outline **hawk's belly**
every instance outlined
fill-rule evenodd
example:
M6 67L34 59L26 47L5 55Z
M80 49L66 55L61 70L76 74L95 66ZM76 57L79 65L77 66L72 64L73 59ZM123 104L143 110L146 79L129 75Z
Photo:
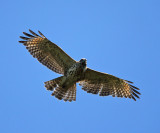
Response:
M73 65L67 72L65 76L65 81L64 79L63 87L67 87L71 86L75 83L81 80L83 76L84 70L83 66L81 64L77 63Z

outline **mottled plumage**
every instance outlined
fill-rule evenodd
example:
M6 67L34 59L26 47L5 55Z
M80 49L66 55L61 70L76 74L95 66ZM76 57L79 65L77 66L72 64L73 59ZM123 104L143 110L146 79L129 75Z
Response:
M94 94L98 94L101 96L106 96L111 95L114 97L121 97L130 98L134 100L139 97L140 93L136 90L140 90L138 88L130 84L134 83L133 82L121 79L112 75L110 75L106 73L102 73L91 69L86 67L86 59L81 59L80 61L76 61L74 60L69 56L59 47L55 44L50 41L39 31L38 31L40 35L37 34L30 30L29 30L31 34L29 34L24 32L22 33L28 37L23 37L21 36L19 37L25 41L19 41L19 42L24 44L33 57L39 59L37 60L46 66L53 71L63 75L63 76L57 78L49 81L45 82L45 86L47 90L53 91L52 95L61 100L62 99L65 101L76 101L76 83L79 83L83 90L88 91L86 92Z

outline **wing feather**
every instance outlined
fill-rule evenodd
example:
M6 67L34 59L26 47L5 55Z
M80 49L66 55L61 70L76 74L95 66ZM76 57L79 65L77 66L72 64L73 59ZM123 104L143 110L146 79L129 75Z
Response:
M30 53L35 58L44 65L46 66L53 71L54 71L60 74L64 74L68 69L69 67L73 65L76 61L74 60L68 55L59 47L55 44L50 41L39 31L38 31L40 35L37 34L31 30L28 31L33 35L31 35L25 32L22 33L28 37L26 37L20 36L21 40L22 39L26 41L19 41L19 42L24 44Z
M81 88L89 93L95 94L99 94L101 96L105 96L112 95L114 97L118 97L133 98L131 99L136 100L135 97L137 98L141 98L137 95L141 95L140 94L137 90L139 90L140 89L130 84L133 83L133 82L121 79L112 75L106 74L108 73L103 73L87 68L84 75L84 79L78 83L83 87Z

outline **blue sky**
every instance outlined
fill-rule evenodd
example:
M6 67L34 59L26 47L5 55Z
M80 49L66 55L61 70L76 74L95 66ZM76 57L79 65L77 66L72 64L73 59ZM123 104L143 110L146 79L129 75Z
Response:
M35 132L42 133L46 132L51 133L107 133L105 132L114 133L159 133L160 129L159 125L160 121L160 88L159 84L160 80L160 17L160 0L79 0L53 0L47 1L37 0L17 1L19 0L10 1L1 0L0 9L0 14L1 18L0 25L1 47L0 54L1 59L0 72L1 87L0 100L0 132L5 133L30 133ZM50 96L51 92L45 90L43 82L53 79L59 76L41 64L29 54L23 45L18 43L19 37L24 31L28 33L28 29L35 31L39 30L49 39L57 44L76 60L80 60L82 58L86 58L88 67L100 71L115 75L121 78L133 81L135 86L139 87L142 94L140 100L135 101L128 99L114 98L110 96L106 97L101 97L89 94L84 91L78 85L77 90L77 101L71 103L60 101Z

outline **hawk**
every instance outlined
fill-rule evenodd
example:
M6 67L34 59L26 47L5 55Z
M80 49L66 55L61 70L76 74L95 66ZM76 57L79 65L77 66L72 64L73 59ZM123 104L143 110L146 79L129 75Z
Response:
M93 94L99 94L99 96L106 96L111 95L114 97L123 97L132 99L136 101L136 98L139 98L140 93L138 92L139 88L132 86L133 82L119 78L115 76L109 74L96 71L91 69L86 66L87 64L87 60L83 58L80 61L76 61L73 59L68 55L59 47L54 43L49 40L39 31L39 35L37 34L31 30L28 31L32 34L29 34L23 31L23 34L27 37L20 36L20 38L24 40L18 42L23 43L23 44L30 53L35 58L41 63L53 71L57 73L62 74L62 76L52 80L45 82L45 85L46 89L54 92L50 95L54 96L60 100L69 101L76 101L76 83L79 83L83 90Z

